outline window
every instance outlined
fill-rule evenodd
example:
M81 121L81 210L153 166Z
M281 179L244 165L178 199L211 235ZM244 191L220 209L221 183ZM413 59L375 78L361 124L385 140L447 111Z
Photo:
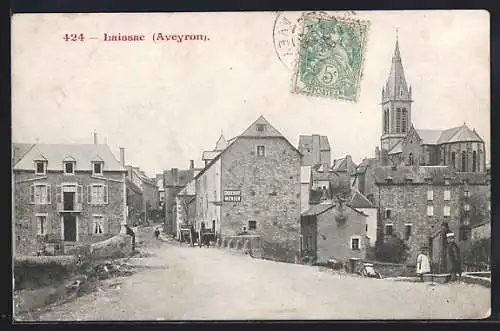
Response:
M30 187L30 201L32 204L41 205L50 204L51 202L51 185L45 184L35 184Z
M37 235L42 235L42 236L48 233L47 228L47 215L45 214L38 214L36 215L37 229Z
M433 199L433 190L428 190L427 193L427 201L432 201Z
M466 203L465 205L464 203L464 211L470 211L470 204Z
M452 152L451 155L451 163L453 168L456 168L456 159L455 152Z
M470 191L466 190L464 192L464 197L470 197Z
M400 133L401 131L401 108L396 108L396 126L396 133Z
M444 206L443 209L443 216L448 217L450 217L450 212L451 214L450 208L451 210L450 206Z
M466 170L466 152L464 151L462 151L461 156L461 170L462 172L466 172L467 168Z
M263 157L264 155L265 157L265 146L260 145L258 146L257 147L257 156Z
M386 224L385 227L385 235L388 236L392 236L393 234L393 225L391 224Z
M265 130L265 126L266 128L265 124L257 124L256 126L256 130L259 132L264 132Z
M248 221L248 229L251 230L256 230L256 226L257 222L255 221Z
M95 234L101 234L105 233L104 228L104 217L100 215L93 215L92 218L92 233Z
M407 131L408 116L408 112L407 112L406 108L402 108L402 114L401 127L402 133L406 133Z
M108 202L108 187L107 185L99 184L94 184L89 186L88 185L87 192L88 202L89 204L98 205L107 204Z
M459 240L462 241L466 241L470 238L471 234L471 228L469 227L461 227L459 231Z
M47 162L45 161L36 161L35 164L35 174L44 175L46 174Z
M412 225L410 224L406 224L405 227L405 237L406 241L407 239L408 241L411 236L412 232Z
M93 175L102 175L103 173L103 162L93 162Z
M64 174L67 175L74 175L74 171L75 171L74 167L75 163L71 161L65 161L64 164Z
M473 151L472 156L472 171L475 172L476 172L477 155L477 152L475 151Z
M391 217L391 209L387 208L385 211L385 217L386 219L390 219Z
M432 217L434 215L433 210L434 210L432 205L428 205L430 206L427 206L427 216Z
M386 109L384 112L384 133L388 133L389 131L390 126L389 123L389 109Z
M450 201L451 199L451 192L449 190L445 190L444 193L444 200L446 201Z
M414 160L413 153L410 152L409 155L409 165L414 165Z
M360 238L358 237L354 237L352 238L351 239L351 249L354 250L360 250Z

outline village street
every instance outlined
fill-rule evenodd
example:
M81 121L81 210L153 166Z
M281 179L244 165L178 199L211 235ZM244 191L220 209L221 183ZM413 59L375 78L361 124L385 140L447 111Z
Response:
M244 320L255 319L346 319L477 318L484 317L490 306L490 290L477 285L458 284L436 285L360 278L309 266L280 263L247 257L216 248L194 248L155 240L152 227L139 230L140 249L144 253L149 253L150 257L134 259L132 263L148 266L130 277L115 279L122 284L78 298L71 302L56 307L40 316L41 320L198 320L236 319Z

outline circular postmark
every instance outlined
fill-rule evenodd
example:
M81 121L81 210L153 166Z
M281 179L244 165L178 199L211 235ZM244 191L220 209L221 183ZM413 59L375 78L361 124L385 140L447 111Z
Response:
M295 12L291 11L289 12L278 12L273 27L273 38L274 48L278 58L288 70L293 71L296 64L301 31L301 24L304 15L322 15L326 16L329 14L325 12ZM345 15L356 15L355 11L344 12Z

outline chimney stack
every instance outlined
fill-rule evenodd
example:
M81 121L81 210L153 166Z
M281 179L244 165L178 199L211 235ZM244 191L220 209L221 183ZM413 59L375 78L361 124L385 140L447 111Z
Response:
M190 169L194 169L194 160L190 160Z
M94 143L95 144L97 144L98 143L97 138L97 132L94 131L93 135Z
M125 167L125 149L122 147L120 147L120 161L123 167Z

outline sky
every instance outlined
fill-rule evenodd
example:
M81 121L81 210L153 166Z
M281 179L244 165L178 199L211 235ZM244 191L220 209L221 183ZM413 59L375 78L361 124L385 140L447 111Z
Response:
M356 17L370 21L363 72L358 101L352 102L291 93L293 71L280 60L275 50L273 32L277 12L226 13L30 14L15 14L12 21L12 142L67 143L93 143L93 132L97 132L99 143L107 143L119 159L119 147L124 147L127 164L138 166L150 176L171 168L187 168L192 158L200 168L202 151L213 149L221 131L227 139L236 136L262 115L296 147L301 134L320 134L329 136L333 159L349 154L358 163L365 157L373 157L375 148L380 142L382 118L380 104L382 88L388 77L397 34L406 78L413 91L412 122L418 129L445 129L466 123L484 138L489 159L490 131L490 55L489 15L487 11L433 11L356 12ZM159 32L166 34L203 34L209 37L206 41L161 42L153 43L151 35ZM103 42L103 34L145 34L145 42ZM83 42L66 42L63 38L66 33L83 33L87 37L97 37ZM292 18L298 13L283 13Z

